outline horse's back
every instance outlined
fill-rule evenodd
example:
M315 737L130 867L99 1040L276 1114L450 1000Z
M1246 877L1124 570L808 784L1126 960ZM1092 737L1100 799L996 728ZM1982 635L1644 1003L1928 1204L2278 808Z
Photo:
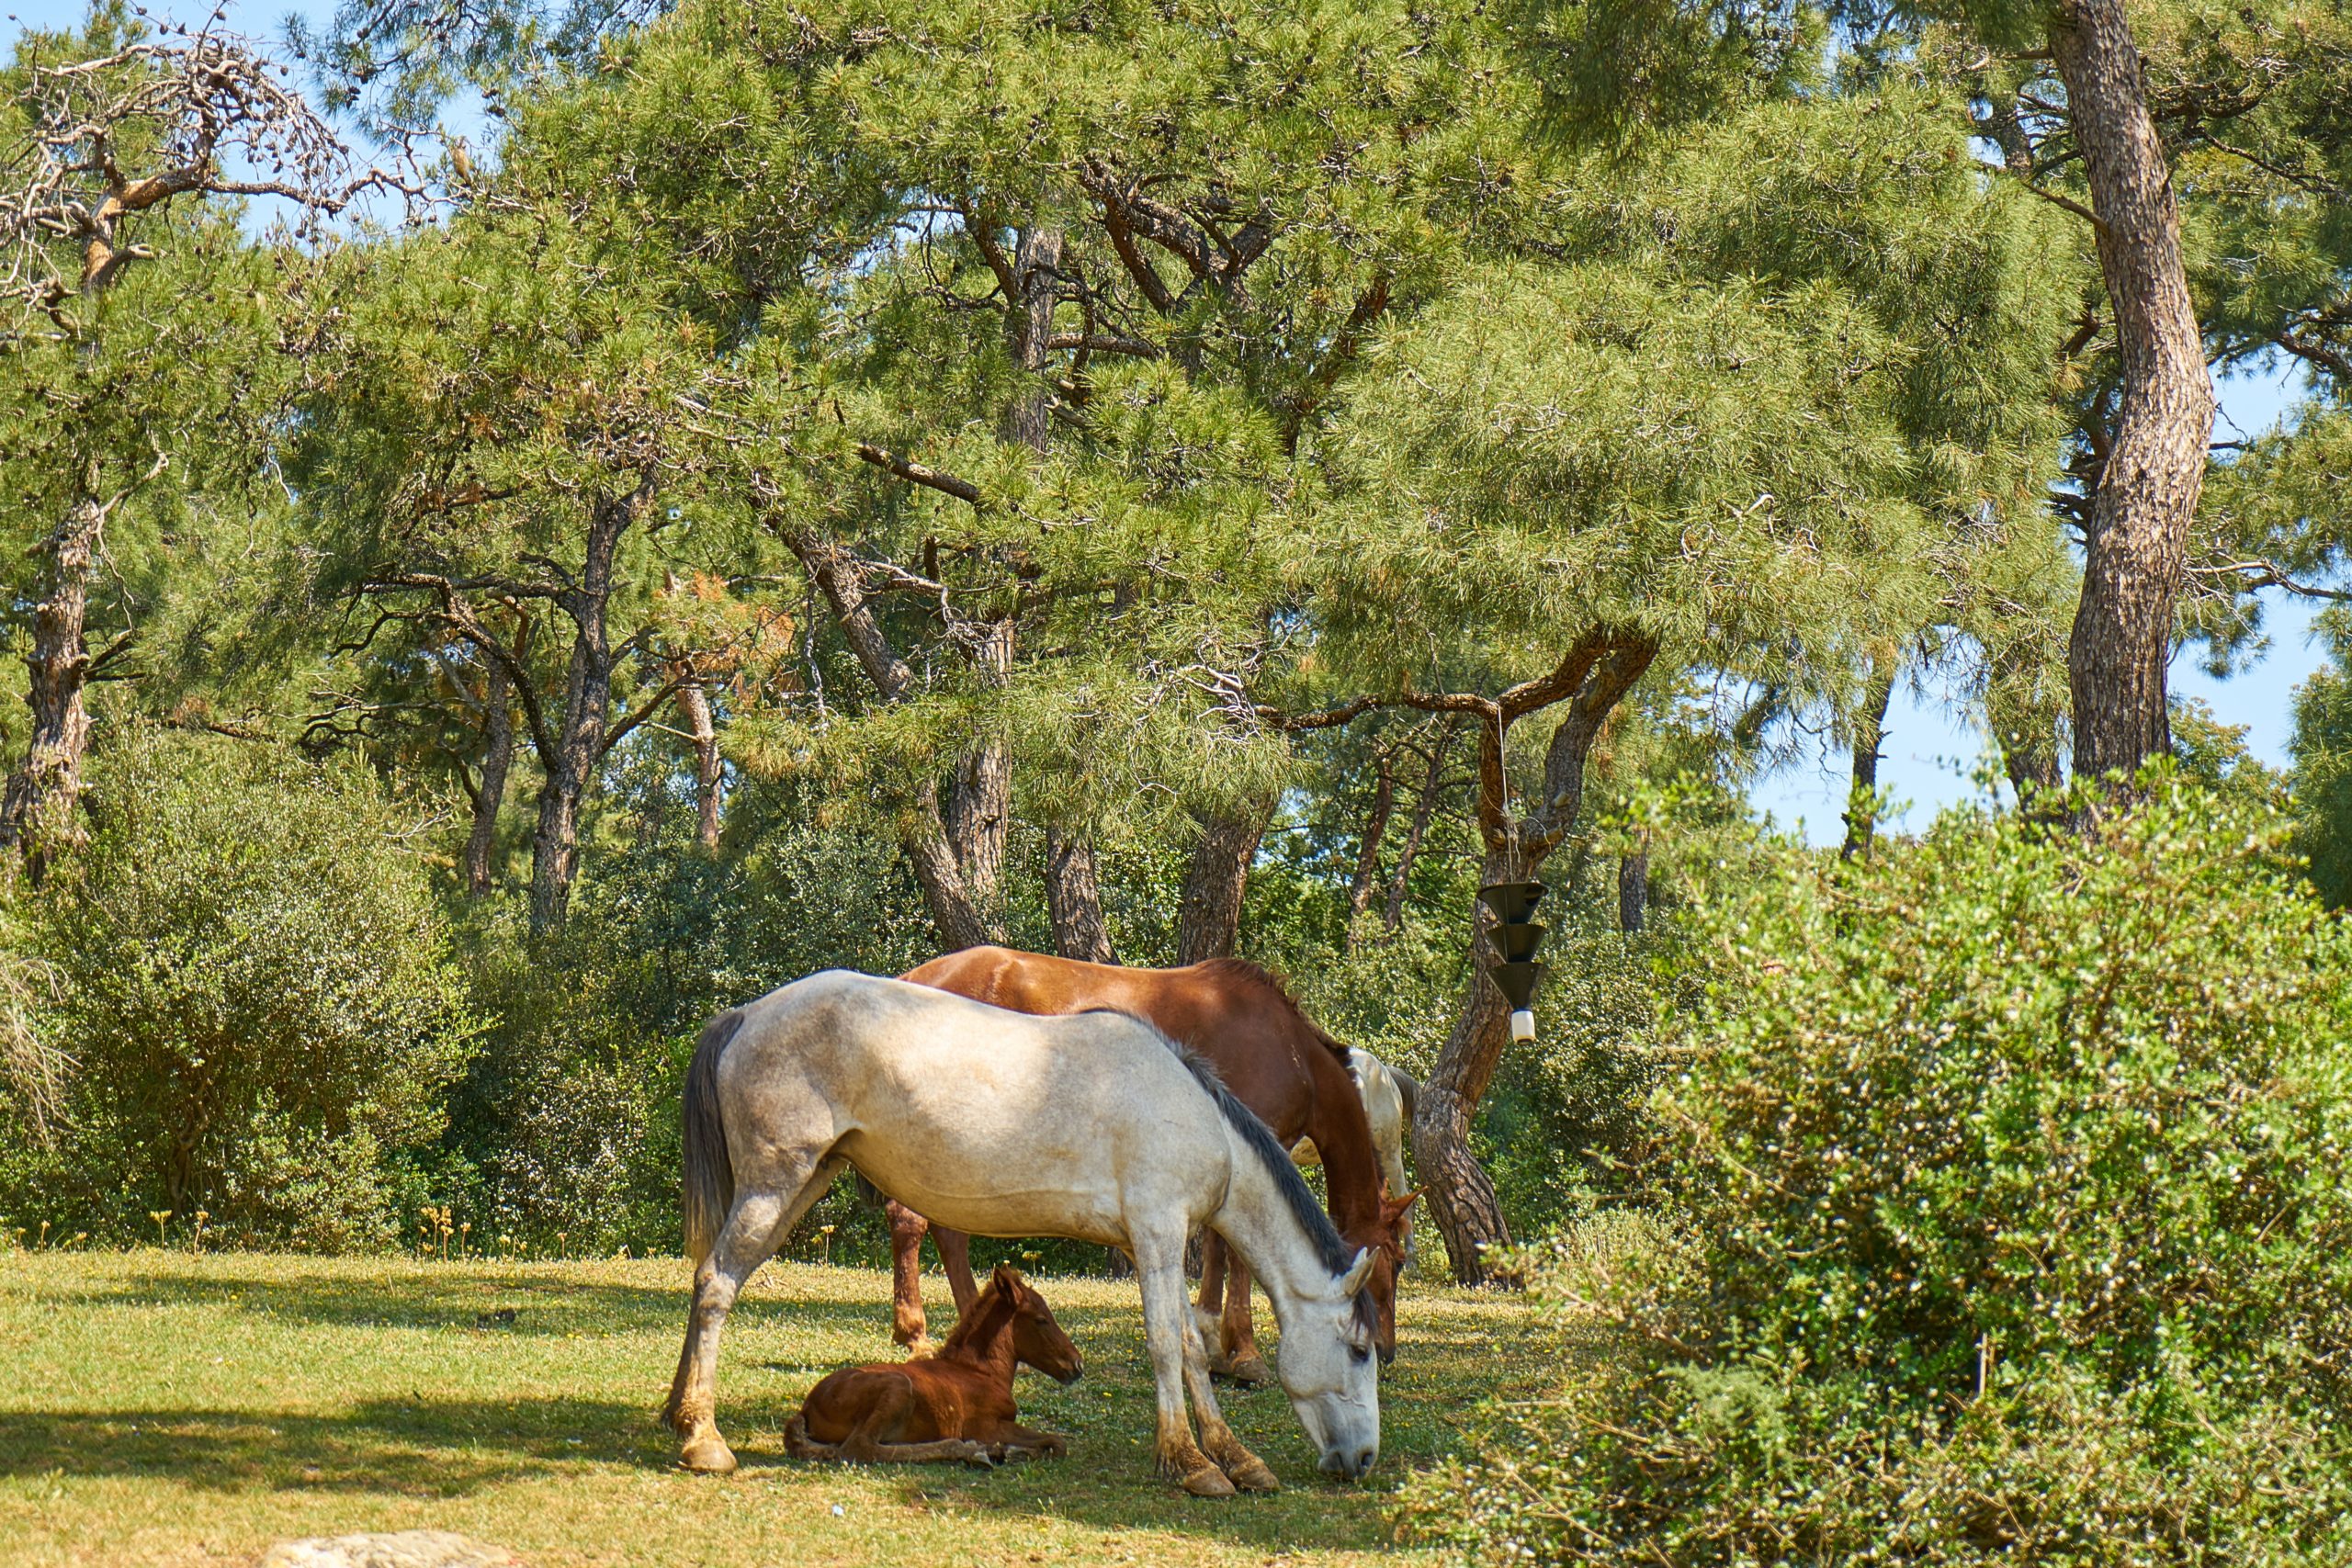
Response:
M943 1224L983 1234L1057 1234L1123 1241L1122 1202L1141 1185L1190 1208L1221 1193L1227 1146L1215 1103L1149 1025L1113 1012L1047 1018L1020 1014L925 986L831 970L793 983L752 1004L720 1068L729 1093L741 1103L799 1107L786 1116L797 1128L819 1121L807 1108L821 1103L824 1125L815 1134L853 1162L884 1191Z

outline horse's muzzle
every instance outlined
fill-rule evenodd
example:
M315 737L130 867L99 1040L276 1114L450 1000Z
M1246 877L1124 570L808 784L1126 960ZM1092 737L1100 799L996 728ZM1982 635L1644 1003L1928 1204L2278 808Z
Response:
M1083 1375L1083 1364L1082 1358L1074 1358L1069 1371L1065 1374L1058 1375L1057 1381L1065 1387L1075 1382Z
M1351 1454L1342 1451L1325 1453L1318 1467L1325 1473L1347 1480L1358 1479L1369 1472L1376 1461L1378 1454L1377 1446L1368 1446L1356 1450Z

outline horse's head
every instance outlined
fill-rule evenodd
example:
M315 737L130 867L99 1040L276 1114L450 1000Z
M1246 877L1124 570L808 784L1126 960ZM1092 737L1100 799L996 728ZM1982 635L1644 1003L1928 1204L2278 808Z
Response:
M1364 1293L1374 1309L1375 1347L1382 1366L1392 1363L1396 1353L1395 1300L1397 1279L1405 1261L1405 1246L1411 1234L1409 1212L1422 1190L1416 1189L1400 1199L1389 1198L1384 1184L1378 1216L1341 1229L1344 1241L1371 1254L1373 1261Z
M1378 1313L1367 1290L1378 1262L1374 1249L1360 1250L1346 1274L1331 1280L1329 1291L1312 1293L1301 1304L1295 1325L1286 1319L1276 1363L1278 1376L1305 1429L1318 1450L1320 1470L1351 1480L1371 1470L1379 1451L1378 1374L1374 1360Z
M1012 1306L1014 1359L1067 1384L1077 1380L1083 1371L1082 1355L1062 1329L1043 1297L1008 1265L999 1265L990 1283Z

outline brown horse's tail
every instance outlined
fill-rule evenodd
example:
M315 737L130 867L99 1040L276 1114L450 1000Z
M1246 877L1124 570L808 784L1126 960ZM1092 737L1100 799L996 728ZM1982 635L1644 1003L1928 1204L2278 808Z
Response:
M718 1061L744 1019L741 1010L728 1010L713 1019L701 1034L686 1074L682 1106L684 1241L687 1256L698 1266L708 1255L730 1211L734 1195L734 1182L717 1079Z

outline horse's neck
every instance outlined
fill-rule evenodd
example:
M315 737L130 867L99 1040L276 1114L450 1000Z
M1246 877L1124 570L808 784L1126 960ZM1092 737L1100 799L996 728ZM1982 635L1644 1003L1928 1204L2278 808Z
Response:
M975 1320L968 1335L959 1330L942 1347L937 1359L967 1365L1001 1378L1009 1387L1013 1373L1015 1328L1013 1313L1009 1303L999 1301L990 1303L984 1317Z
M1225 1202L1210 1223L1243 1259L1273 1304L1278 1324L1287 1320L1294 1303L1327 1292L1332 1276L1313 1241L1261 1160L1233 1129L1227 1127L1231 1176Z
M1345 1066L1319 1041L1309 1041L1303 1053L1313 1087L1312 1110L1306 1132L1324 1168L1331 1212L1341 1229L1371 1223L1380 1217L1380 1192L1385 1177L1356 1083Z

